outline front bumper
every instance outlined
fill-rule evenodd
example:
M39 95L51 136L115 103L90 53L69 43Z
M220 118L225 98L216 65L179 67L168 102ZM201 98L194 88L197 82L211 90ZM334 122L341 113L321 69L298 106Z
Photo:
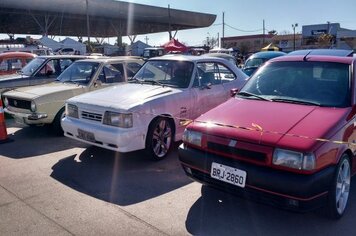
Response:
M139 127L135 128L121 128L105 125L100 122L87 122L80 119L66 117L62 119L61 125L64 131L65 136L79 141L93 145L107 149L120 152L129 152L144 149L145 147L146 131ZM83 132L89 133L93 134L93 140L87 140L80 138L79 134L79 130Z
M193 179L204 184L207 184L225 191L252 199L258 201L285 208L300 211L308 211L319 207L323 205L327 198L329 187L332 182L333 176L335 172L335 166L331 166L311 175L304 175L292 173L286 171L278 170L263 166L259 166L227 158L187 147L183 143L179 148L178 152L181 163L187 175ZM210 177L210 173L212 162L217 162L217 163L233 167L247 172L245 189Z
M17 123L34 124L42 124L47 122L42 121L47 118L48 118L48 115L45 113L26 113L16 112L12 111L7 108L4 108L4 111L8 114L14 117L15 121L19 122Z

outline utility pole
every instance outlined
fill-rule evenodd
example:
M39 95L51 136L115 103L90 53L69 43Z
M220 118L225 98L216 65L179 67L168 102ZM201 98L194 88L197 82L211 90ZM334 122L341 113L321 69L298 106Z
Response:
M298 25L298 23L294 23L296 24L292 24L293 32L293 49L295 52L296 48L296 40L295 29Z
M222 21L223 19L222 28L223 26L222 33L221 43L220 46L223 47L224 47L224 42L223 42L225 35L225 22L224 18L226 17L224 17L225 15L223 11L223 16ZM219 41L219 38L218 39Z
M148 43L149 37L148 39L147 34L144 39L145 39L146 44L148 45Z
M89 8L88 4L88 0L86 0L86 16L87 26L87 30L88 42L89 48L91 51L90 44L90 28L89 19L88 6Z
M263 41L262 45L264 46L265 42L265 21L263 18Z
M169 40L173 39L172 38L171 29L171 17L170 6L168 3L168 20L169 34Z

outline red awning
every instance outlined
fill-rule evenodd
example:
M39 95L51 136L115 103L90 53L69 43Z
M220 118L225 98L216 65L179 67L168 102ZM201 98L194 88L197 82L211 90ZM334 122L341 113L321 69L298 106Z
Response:
M161 46L167 51L178 51L183 52L188 50L188 49L185 45L181 43L177 40L175 39L171 39L171 40L163 45Z

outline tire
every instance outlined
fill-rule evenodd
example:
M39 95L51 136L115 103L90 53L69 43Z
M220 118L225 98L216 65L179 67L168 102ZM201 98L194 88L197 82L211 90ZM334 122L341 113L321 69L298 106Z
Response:
M328 204L327 209L329 217L334 219L338 219L342 217L346 209L348 201L350 189L351 179L351 166L350 159L348 155L344 154L341 158L336 169L332 184L331 185L329 191Z
M157 161L165 158L169 152L172 146L173 140L173 135L174 131L172 122L166 118L157 118L150 124L146 139L146 152L152 159Z
M56 115L52 124L52 131L57 135L61 136L65 133L64 132L61 125L61 120L65 115L65 108L63 108L65 107L61 108L59 112Z

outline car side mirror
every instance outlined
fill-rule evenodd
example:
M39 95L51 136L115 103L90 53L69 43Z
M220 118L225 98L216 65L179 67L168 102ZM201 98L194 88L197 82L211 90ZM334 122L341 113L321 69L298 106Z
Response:
M230 96L233 97L240 91L236 88L234 88L230 90Z

